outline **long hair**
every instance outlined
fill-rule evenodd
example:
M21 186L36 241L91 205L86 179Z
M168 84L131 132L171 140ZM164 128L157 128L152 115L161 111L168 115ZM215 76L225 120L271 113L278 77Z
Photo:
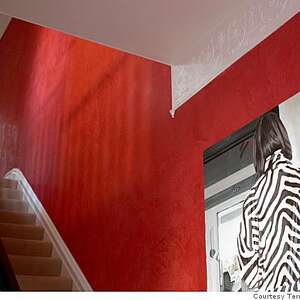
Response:
M292 151L290 141L286 130L282 122L274 112L270 112L263 115L259 120L257 124L256 131L254 137L254 164L257 177L261 176L264 172L265 161L268 156L273 154L276 150L281 149L284 156L288 159L292 159Z

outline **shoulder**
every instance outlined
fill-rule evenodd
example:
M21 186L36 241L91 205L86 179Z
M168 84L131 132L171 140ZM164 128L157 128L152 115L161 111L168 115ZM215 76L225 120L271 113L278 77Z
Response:
M272 172L279 173L284 173L282 174L298 177L299 177L300 180L300 170L299 166L292 161L287 159L276 165L275 164L274 170L273 168Z

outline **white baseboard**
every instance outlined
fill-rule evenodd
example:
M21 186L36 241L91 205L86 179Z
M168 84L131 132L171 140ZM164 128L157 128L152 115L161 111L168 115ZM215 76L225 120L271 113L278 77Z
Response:
M63 265L68 273L72 279L75 286L76 286L76 290L83 291L92 291L91 287L67 246L63 240L49 216L28 182L21 170L14 168L8 172L5 176L5 178L11 179L15 180L19 182L19 187L23 192L25 200L28 202L33 211L36 215L41 225L45 229L45 233L46 233L56 252L62 261Z

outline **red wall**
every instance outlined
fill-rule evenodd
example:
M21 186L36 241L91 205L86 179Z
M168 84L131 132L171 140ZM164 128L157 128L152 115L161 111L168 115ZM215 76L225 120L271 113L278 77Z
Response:
M241 59L200 92L177 112L175 120L170 118L170 71L169 67L20 21L13 20L0 44L0 129L1 163L0 170L2 174L14 166L20 168L33 186L85 274L95 290L206 290L202 153L204 149L289 97L300 90L300 15L297 15L278 31Z

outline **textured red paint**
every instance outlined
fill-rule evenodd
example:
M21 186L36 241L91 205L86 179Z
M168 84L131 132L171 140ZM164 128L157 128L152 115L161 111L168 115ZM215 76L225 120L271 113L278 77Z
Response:
M33 25L14 20L0 43L0 115L1 129L10 124L15 130L2 135L1 173L13 167L19 167L29 180L95 290L206 290L205 260L203 181L203 168L202 157L203 149L221 139L259 115L300 90L300 39L300 16L299 14L278 31L236 63L205 88L176 113L176 119L171 119L168 112L170 107L170 71L169 67Z

